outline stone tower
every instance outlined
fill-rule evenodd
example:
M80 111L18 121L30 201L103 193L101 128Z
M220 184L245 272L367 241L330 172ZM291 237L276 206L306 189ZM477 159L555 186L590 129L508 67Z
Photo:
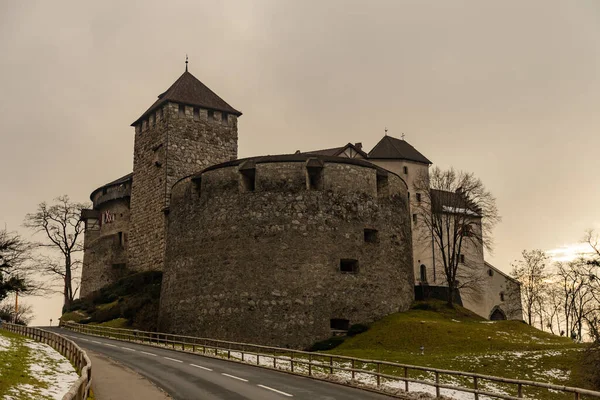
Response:
M237 119L242 113L232 107L186 70L164 93L160 94L154 104L132 124L135 128L133 179L131 194L131 217L128 250L128 268L135 271L162 270L164 260L166 217L169 205L170 191L173 184L180 179L215 164L236 159L238 138L237 129Z

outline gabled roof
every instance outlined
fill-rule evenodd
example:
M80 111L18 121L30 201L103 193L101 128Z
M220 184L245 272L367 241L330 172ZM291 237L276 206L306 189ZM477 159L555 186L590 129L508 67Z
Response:
M347 149L351 149L364 158L367 158L367 154L360 148L362 147L360 143L356 144L349 143L345 145L345 146L327 149L318 150L303 152L298 152L298 154L320 155L329 156L341 156Z
M431 164L433 163L429 160L406 141L402 140L387 135L382 138L368 154L369 159L401 159L423 163L427 164Z
M144 119L161 105L167 102L172 102L205 108L213 110L227 112L239 116L243 114L232 107L189 72L185 71L165 92L159 95L155 103L134 122L130 126L134 126Z

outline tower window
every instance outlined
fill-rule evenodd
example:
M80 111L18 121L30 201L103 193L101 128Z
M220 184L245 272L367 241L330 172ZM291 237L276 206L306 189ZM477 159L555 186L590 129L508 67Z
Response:
M501 301L505 301L505 294L504 292L500 292L500 299Z
M212 110L208 110L207 116L209 121L213 121L214 119L214 111Z
M459 263L463 263L464 265L465 261L465 255L463 254L459 254L458 257Z
M199 108L194 108L193 111L193 119L195 120L199 120L200 118Z
M413 214L412 219L414 224L416 224L418 220L418 214L414 213L416 214Z
M185 117L185 105L179 105L178 113L179 117Z
M321 190L323 187L323 167L307 167L308 185L308 190Z
M488 269L488 274L491 278L494 274L494 271L492 269Z
M427 273L426 266L423 264L421 264L420 267L420 281L423 282L427 282Z
M416 198L417 202L421 202L421 195L420 193L416 193Z
M155 118L154 114L152 114L149 119L149 125L151 126L155 126Z
M222 124L224 125L228 125L228 114L223 112L221 113L222 119Z
M358 272L358 260L354 259L341 259L340 262L340 272L344 273L348 273L357 274Z
M408 172L408 168L409 167L405 166L403 168L404 175L405 173L407 176Z
M370 229L366 228L364 230L364 241L367 243L378 243L378 231L374 229Z
M378 170L376 178L377 188L377 192L378 196L384 196L388 195L389 191L388 186L388 178L387 174L379 173L379 171Z
M349 328L349 320L345 319L341 319L335 318L334 319L330 319L330 329L335 330L342 330L347 331Z

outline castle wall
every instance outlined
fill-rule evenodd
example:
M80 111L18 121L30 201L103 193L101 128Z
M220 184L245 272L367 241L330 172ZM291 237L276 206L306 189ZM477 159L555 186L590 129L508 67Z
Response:
M155 270L162 270L164 259L166 218L164 213L169 201L171 186L179 179L214 164L235 159L237 155L237 117L229 114L224 122L220 112L184 106L182 113L179 104L168 103L136 126L134 150L134 176L131 199L132 214L128 265L134 271Z
M98 219L87 219L86 224L86 230L84 234L84 252L80 296L84 297L101 288L116 281L126 272L127 252L127 240L130 216L129 207L129 197L107 201L97 206Z
M306 166L306 157L281 156L256 159L253 192L239 171L240 161L210 168L194 178L186 178L175 185L172 192L160 310L160 329L164 331L248 342L301 348L331 335L331 319L348 320L349 324L372 321L394 312L407 310L414 297L410 225L408 213L406 185L397 175L389 174L378 183L377 169L366 162L325 160L319 185L311 188ZM341 272L341 259L358 260L358 271ZM365 241L365 229L377 230L376 237ZM241 163L243 169L250 164Z

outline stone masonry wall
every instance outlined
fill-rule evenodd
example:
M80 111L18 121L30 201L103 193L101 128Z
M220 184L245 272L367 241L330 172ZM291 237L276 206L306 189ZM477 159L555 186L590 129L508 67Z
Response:
M98 206L98 211L102 214L108 211L113 218L111 222L101 224L98 230L89 230L84 233L84 253L80 296L84 297L101 288L116 281L126 272L127 250L127 241L130 217L129 206L129 197L104 203Z
M237 116L229 115L225 124L222 120L220 112L212 112L213 118L209 118L209 111L200 109L198 114L194 113L194 108L185 106L185 112L180 114L178 104L168 103L146 120L136 127L134 151L134 173L131 200L132 213L128 265L133 271L163 270L165 239L166 219L164 211L168 205L171 186L181 178L211 165L237 158Z
M254 192L246 190L236 162L205 171L194 179L184 179L173 186L160 310L160 330L171 332L239 341L300 348L331 335L330 319L347 319L350 324L373 321L391 313L408 309L414 297L411 240L406 185L397 175L389 174L387 189L377 191L377 171L373 165L356 161L326 161L323 170L323 186L318 190L309 190L305 162L282 155L282 160L275 162L256 159ZM358 259L358 273L340 272L340 259ZM378 230L376 243L365 242L364 228Z

